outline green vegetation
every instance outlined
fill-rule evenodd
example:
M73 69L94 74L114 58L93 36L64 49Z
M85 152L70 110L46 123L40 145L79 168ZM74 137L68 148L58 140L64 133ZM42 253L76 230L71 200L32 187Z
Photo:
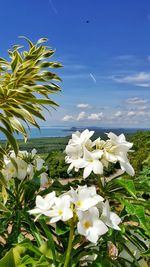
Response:
M44 159L48 156L48 164L51 178L66 178L68 177L67 170L68 166L65 162L65 155L64 150L67 143L68 143L69 137L47 137L49 138L44 138L32 139L28 140L25 144L23 140L19 140L19 144L20 150L27 150L29 153L34 147L37 151L39 155L40 154ZM133 142L133 151L129 156L131 163L133 166L137 175L139 173L143 170L143 167L150 167L150 131L139 131L133 134L126 134L126 137L128 141ZM108 175L114 172L115 170L114 165L112 166L110 165L108 170L106 171L106 175ZM93 137L98 136L98 132ZM115 167L118 168L117 164Z
M147 159L149 157L150 153L150 131L145 132L141 131L138 131L138 132L134 134L129 136L129 139L132 143L133 141L133 153L130 153L130 159L132 163L133 167L135 170L136 174L137 174L141 171L142 171L144 165L147 165L150 167L150 165ZM147 161L147 164L146 163Z

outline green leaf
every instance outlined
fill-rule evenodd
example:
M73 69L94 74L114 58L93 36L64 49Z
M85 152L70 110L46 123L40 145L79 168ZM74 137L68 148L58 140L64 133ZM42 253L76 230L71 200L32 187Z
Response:
M24 36L19 36L19 38L22 38L26 40L29 44L30 48L33 48L34 47L33 43L26 37Z
M139 221L142 227L150 234L150 233L147 223L149 222L146 220L144 207L140 206L136 206L135 209L135 213L138 218Z
M48 242L49 241L47 241L43 243L39 249L41 253L47 257L47 258L52 259L53 257L52 256L52 252L50 247L49 249Z
M56 267L56 254L55 250L56 250L54 241L51 233L49 229L44 220L40 220L40 223L48 239L49 248L51 249L53 257L54 264Z
M6 206L1 203L0 204L0 211L6 213L10 212L6 207Z
M58 106L55 102L50 99L38 99L34 100L33 98L32 102L34 103L35 102L39 104L45 105L49 105L54 106L52 105L57 106Z
M136 196L136 191L135 186L133 180L126 179L120 178L122 179L117 179L116 182L128 191L128 193L134 197L134 198L138 198Z
M28 121L35 126L39 128L38 124L36 122L33 117L27 110L22 108L23 109L19 108L12 108L12 112L13 110L16 115L19 114L26 120Z
M41 68L59 68L64 66L60 63L56 62L42 62L40 65Z
M15 267L19 266L17 264L21 256L21 254L25 252L25 249L20 246L16 246L15 248L11 248L6 254L0 261L0 267Z
M33 106L32 104L28 105L26 104L21 105L24 107L22 108L24 108L32 114L37 117L43 120L45 120L44 116L40 113L38 109Z
M48 41L48 39L46 38L40 38L37 42L37 44L40 44Z
M89 266L94 267L112 267L119 266L117 267L121 266L114 260L113 260L110 258L106 256L107 257L103 257L99 256L96 260L97 261L95 261Z
M6 136L8 140L8 141L12 147L16 155L17 155L18 151L18 145L14 137L4 128L0 126L0 131L2 131Z
M69 226L68 226L62 222L60 220L58 223L57 221L56 228L56 234L58 235L62 235L70 231L70 230Z
M39 232L34 223L31 219L31 217L28 212L23 211L22 214L24 217L26 222L30 227L31 232L34 237L36 241L39 246L42 244L42 239Z
M16 50L13 55L14 55L14 57L11 63L11 67L13 72L14 72L16 68L18 63L18 58L19 60L18 55L16 52Z
M132 215L135 214L135 209L134 205L129 202L129 201L125 199L121 199L121 200L125 206L125 208L127 212L128 213Z
M26 131L24 127L19 121L20 120L18 120L14 117L10 117L9 119L11 123L11 124L16 131L17 129L17 131L22 133L25 139L26 142L27 139L27 135Z

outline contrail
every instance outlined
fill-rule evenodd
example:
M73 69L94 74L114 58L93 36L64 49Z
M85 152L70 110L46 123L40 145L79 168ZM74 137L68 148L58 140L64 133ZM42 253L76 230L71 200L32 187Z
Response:
M95 78L92 73L90 73L90 77L91 77L94 83L96 83L97 82Z
M58 12L53 3L52 0L49 0L49 2L51 6L51 7L55 14L58 14Z

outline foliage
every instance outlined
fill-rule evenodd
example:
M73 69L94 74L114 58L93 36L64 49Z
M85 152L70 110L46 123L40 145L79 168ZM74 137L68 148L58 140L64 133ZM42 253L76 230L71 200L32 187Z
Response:
M138 174L141 170L142 172L144 162L147 158L150 153L150 131L138 131L138 132L134 134L129 136L129 140L134 143L133 148L133 153L131 153L129 158L130 158L131 161L136 173Z
M37 43L34 45L31 41L24 37L23 38L27 41L29 45L29 49L26 51L22 51L22 46L18 45L14 45L11 50L8 50L8 54L10 59L8 62L5 58L0 58L0 107L1 111L0 116L1 125L0 130L5 134L9 144L11 145L17 155L18 149L18 144L13 136L13 132L22 133L26 141L27 138L27 133L25 128L20 121L26 122L27 127L29 123L39 128L39 127L35 119L39 118L45 120L44 116L42 114L42 108L48 105L54 108L58 106L49 96L50 94L59 92L61 88L52 81L61 81L61 79L55 74L49 71L49 68L55 68L62 67L61 63L49 61L54 52L53 50L43 44L48 39L44 38L39 39ZM0 162L2 167L3 154L5 154L5 152L1 147L0 152Z
M69 174L67 172L68 167L66 163L65 164L65 159L63 153L59 152L52 151L54 152L49 153L48 158L47 156L46 161L48 166L49 172L49 176L53 179L64 178L68 178L69 176Z

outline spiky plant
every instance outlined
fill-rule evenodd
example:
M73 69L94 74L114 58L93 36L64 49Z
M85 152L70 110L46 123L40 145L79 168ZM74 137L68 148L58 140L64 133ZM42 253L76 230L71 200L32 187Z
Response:
M10 146L14 149L14 150L17 155L18 147L17 142L13 136L14 132L22 133L26 141L27 137L27 132L24 126L24 121L29 128L29 124L39 127L35 119L39 118L45 120L44 116L42 114L42 109L47 105L55 108L59 105L53 101L49 96L60 91L60 87L53 82L54 80L61 81L61 79L54 73L48 69L63 67L60 63L51 61L51 58L55 51L44 44L47 40L46 38L39 39L35 45L30 40L23 36L29 45L28 51L22 51L24 46L14 45L11 50L8 50L9 60L2 58L0 58L0 123L1 121L0 131L4 133ZM3 161L3 155L5 154L5 150L0 147L0 167L2 167Z

